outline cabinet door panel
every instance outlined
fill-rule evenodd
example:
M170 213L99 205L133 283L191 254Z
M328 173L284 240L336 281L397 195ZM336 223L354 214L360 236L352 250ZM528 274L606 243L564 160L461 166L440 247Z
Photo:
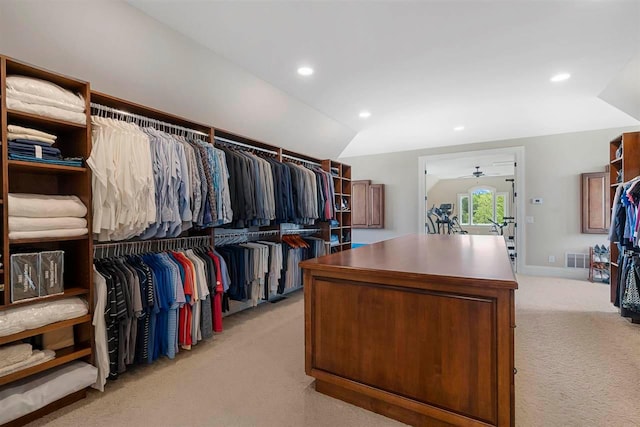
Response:
M384 228L384 212L385 208L384 201L384 184L371 184L369 187L369 211L368 224L369 228Z
M368 188L371 181L365 180L355 181L351 182L352 200L352 228L368 228L367 214L368 200Z
M607 234L610 220L609 203L609 189L608 174L604 172L588 173L582 174L582 232L592 234Z

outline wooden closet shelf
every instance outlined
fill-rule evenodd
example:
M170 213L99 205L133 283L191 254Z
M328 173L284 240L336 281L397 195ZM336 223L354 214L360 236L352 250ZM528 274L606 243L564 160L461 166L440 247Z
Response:
M86 295L89 293L89 289L76 287L77 288L68 288L64 290L64 293L47 296L31 299L19 301L5 305L0 305L0 310L21 306L39 303L39 302L55 300L62 299L74 296Z
M87 234L82 236L62 237L36 238L20 239L14 239L10 240L10 244L14 245L23 244L34 244L50 242L78 241L82 240L86 240L90 237Z
M85 173L88 168L42 163L25 161L9 160L8 164L11 169L26 171L37 173Z
M25 123L49 130L58 131L64 131L86 129L86 124L80 124L52 118L40 116L38 115L15 110L8 109L7 112L8 124L14 124L14 122Z
M6 336L0 337L0 345L17 341L49 332L84 323L91 322L92 319L90 314L79 317L54 323L38 328L26 330L18 333Z
M615 159L610 162L612 164L621 163L623 159L623 157L620 157Z
M91 348L89 344L81 344L61 349L56 351L56 358L47 362L42 363L5 376L0 377L0 386L7 384L12 382L44 371L87 356L91 355Z
M613 188L617 187L618 186L624 184L622 183L616 183L609 185Z

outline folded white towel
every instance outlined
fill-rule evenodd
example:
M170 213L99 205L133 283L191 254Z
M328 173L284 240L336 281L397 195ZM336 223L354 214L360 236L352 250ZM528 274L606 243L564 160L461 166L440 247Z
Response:
M24 134L33 136L37 136L42 138L51 140L55 141L58 136L41 131L34 129L16 125L8 125L8 132L16 134Z
M47 98L42 96L19 91L14 89L8 88L6 93L8 97L25 102L25 103L46 106L54 107L69 111L83 113L85 110L85 105L72 104L62 100Z
M16 133L8 132L7 136L9 141L12 141L18 139L24 139L46 143L52 146L55 142L56 141L51 139L33 135Z
M8 216L39 218L72 217L82 217L86 216L87 208L78 197L74 196L47 195L18 193L9 193L8 198Z
M35 78L17 75L12 75L6 77L6 84L7 90L14 90L50 99L56 100L80 107L85 107L84 99L80 94L75 94L69 90L63 88L49 81Z
M0 377L19 371L23 370L30 367L44 363L55 358L55 352L50 350L34 350L29 358L21 362L7 366L3 368L0 368Z
M32 347L30 344L22 343L21 344L9 345L4 346L0 347L0 368L4 368L4 367L18 363L28 359L32 354Z
M10 232L40 231L49 230L75 229L86 228L87 226L87 222L85 218L68 217L46 218L34 218L9 216L8 228Z
M27 239L48 238L52 238L73 237L82 236L88 234L88 228L79 228L77 229L68 229L52 230L30 231L21 231L9 232L8 236L10 240Z
M26 102L7 96L6 101L7 108L28 113L70 122L84 125L87 121L85 113L74 112L55 107L43 105L26 103Z

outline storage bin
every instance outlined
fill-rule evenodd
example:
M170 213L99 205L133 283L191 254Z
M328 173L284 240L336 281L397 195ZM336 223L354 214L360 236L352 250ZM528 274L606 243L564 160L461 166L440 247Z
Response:
M14 302L29 299L40 297L40 282L39 278L40 266L40 257L38 253L21 253L11 255L11 301Z
M59 294L64 292L64 284L63 280L64 266L64 251L44 251L40 253L40 296L43 296Z

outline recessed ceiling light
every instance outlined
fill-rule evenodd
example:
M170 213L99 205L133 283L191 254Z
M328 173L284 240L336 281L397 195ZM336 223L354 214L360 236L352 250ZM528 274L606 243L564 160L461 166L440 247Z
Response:
M371 115L372 114L368 111L363 111L359 113L359 117L365 119L369 118Z
M465 129L464 126L457 126L452 129L455 131L461 131Z
M556 75L555 75L549 80L552 82L559 82L567 80L572 76L568 73L561 73Z
M304 67L299 67L297 71L299 75L304 76L309 76L313 74L314 72L313 68L306 66L302 66Z

